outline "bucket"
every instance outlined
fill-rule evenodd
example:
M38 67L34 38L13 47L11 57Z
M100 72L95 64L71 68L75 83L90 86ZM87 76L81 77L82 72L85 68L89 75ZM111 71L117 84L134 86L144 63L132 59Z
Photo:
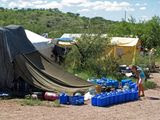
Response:
M100 85L96 85L96 93L99 93L97 94L101 93L101 86Z

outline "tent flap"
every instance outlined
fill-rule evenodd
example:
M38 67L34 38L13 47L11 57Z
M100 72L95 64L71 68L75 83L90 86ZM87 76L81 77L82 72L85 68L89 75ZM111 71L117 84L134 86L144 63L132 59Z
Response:
M67 72L66 72L59 66L48 58L44 56L38 51L35 48L32 44L28 39L23 28L19 26L6 26L8 27L0 28L0 57L1 55L0 64L1 64L0 71L0 89L7 88L12 88L13 86L13 80L18 76L22 78L28 83L40 89L47 91L53 91L64 92L62 91L70 92L74 92L78 90L85 90L94 85L77 77Z

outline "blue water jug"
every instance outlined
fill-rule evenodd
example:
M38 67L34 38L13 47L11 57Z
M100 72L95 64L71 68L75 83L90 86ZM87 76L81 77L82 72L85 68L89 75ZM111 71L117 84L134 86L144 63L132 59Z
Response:
M122 103L123 101L123 97L121 91L119 94L119 103Z
M118 104L118 95L116 91L115 96L115 104Z
M109 80L108 79L104 77L100 78L105 81Z
M134 101L134 97L135 99L134 95L134 91L131 91L131 93L130 98L131 96L130 100L133 101Z
M135 98L133 99L138 100L139 97L138 92L136 89L134 92L134 96Z
M113 104L116 104L116 94L114 94L116 93L112 94L113 100Z
M125 93L123 92L121 93L122 97L122 103L126 102L125 101Z
M128 97L127 95L127 97L128 101L132 101L131 100L130 98L131 98L130 95L131 97L131 93L129 89L127 92Z
M110 105L109 100L109 96L107 94L105 98L106 104L106 106L109 106Z
M124 91L124 102L127 102L127 93L128 92Z
M115 88L117 89L119 85L118 81L115 81Z
M117 99L117 104L121 103L120 99L120 95L121 96L119 92L118 91L116 95Z
M112 105L112 97L109 93L108 98L108 102L109 106Z
M93 106L97 106L97 96L95 96L91 98L91 103Z
M138 100L138 91L137 91L133 89L132 92L132 93L134 97L135 98L131 98L134 100Z
M97 106L102 107L106 106L105 105L105 97L103 96L99 96L101 97L97 97Z
M129 91L125 91L126 95L125 93L125 100L126 102L130 101L130 96Z
M112 106L114 103L114 99L113 94L109 95L111 96L111 102L110 102Z

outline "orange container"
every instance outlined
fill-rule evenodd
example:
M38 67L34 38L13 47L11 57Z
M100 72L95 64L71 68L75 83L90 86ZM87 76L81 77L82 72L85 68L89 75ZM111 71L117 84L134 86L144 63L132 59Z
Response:
M101 93L102 88L101 87L100 85L96 85L96 93L99 93L97 94Z

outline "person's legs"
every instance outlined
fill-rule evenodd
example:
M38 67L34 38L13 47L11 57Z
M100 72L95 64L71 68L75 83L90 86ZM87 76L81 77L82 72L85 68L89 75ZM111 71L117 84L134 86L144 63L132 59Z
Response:
M142 91L142 97L145 96L144 93L144 89L143 84L139 84L139 95L140 97Z
M141 88L140 84L138 84L138 94L140 97Z
M145 96L144 92L144 88L142 83L141 86L142 96Z

